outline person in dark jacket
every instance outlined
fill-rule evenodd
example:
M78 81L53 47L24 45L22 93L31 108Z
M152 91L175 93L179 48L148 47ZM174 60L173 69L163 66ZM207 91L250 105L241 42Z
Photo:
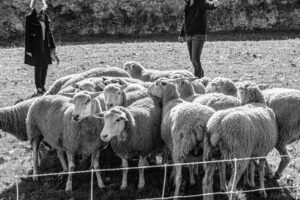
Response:
M50 21L45 11L47 7L45 0L32 0L30 6L32 10L30 14L26 16L25 25L25 64L27 64L35 67L35 76L34 74L36 88L38 94L42 94L46 91L45 86L46 79L48 67L49 64L52 64L52 60L59 62L55 49L56 48L50 27Z
M195 76L200 78L204 76L204 72L200 60L202 50L204 43L207 37L207 10L213 10L217 8L219 4L218 0L215 0L208 2L205 0L185 0L186 4L184 10L184 20L183 24L178 40L180 42L184 42L184 36L186 40L190 58L194 68L194 72Z

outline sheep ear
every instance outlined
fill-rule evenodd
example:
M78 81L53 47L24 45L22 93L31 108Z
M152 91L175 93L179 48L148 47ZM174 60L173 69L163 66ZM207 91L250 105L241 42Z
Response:
M121 118L126 121L130 121L129 120L126 115L126 113L122 112L120 116L120 118Z
M122 91L128 87L128 85L126 83L125 85L121 85L120 88Z
M90 95L93 100L95 98L104 92L96 92L94 93L93 93Z
M98 83L97 85L103 90L106 86L106 85L102 83Z
M98 113L93 115L95 118L102 119L104 118L105 112L100 112L102 113Z
M190 82L192 82L198 79L197 77L190 77L192 78L188 78L186 79Z
M79 89L79 85L75 83L73 83L72 86L73 88L78 89Z

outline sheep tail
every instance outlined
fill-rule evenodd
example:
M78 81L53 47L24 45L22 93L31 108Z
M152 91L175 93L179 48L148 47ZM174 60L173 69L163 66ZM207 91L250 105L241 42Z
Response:
M21 102L15 105L2 108L0 108L0 129L9 133L16 137L18 139L22 141L26 141L27 139L26 123L26 119L29 108L31 105L36 99L37 98L33 98Z

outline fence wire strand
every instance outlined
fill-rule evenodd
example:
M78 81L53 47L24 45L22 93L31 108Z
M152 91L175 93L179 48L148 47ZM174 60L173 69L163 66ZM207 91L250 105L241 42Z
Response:
M168 164L148 166L116 168L100 169L95 170L95 169L80 171L67 172L53 173L42 174L32 175L22 175L12 176L15 178L16 190L16 199L19 200L19 187L18 180L21 178L43 177L50 176L56 176L61 175L72 174L91 173L91 189L90 193L91 197L91 200L93 200L93 186L94 172L109 172L114 171L131 170L145 168L149 169L150 168L164 168L164 176L163 183L162 196L158 198L154 198L136 199L139 200L164 200L176 198L190 198L201 197L211 195L217 195L224 194L222 195L231 194L231 200L234 193L236 193L233 189L236 181L237 169L237 162L244 160L254 160L265 159L273 157L281 158L283 157L288 157L284 155L268 155L270 156L260 157L242 158L238 158L223 160L204 161L187 163L180 163ZM217 192L201 194L190 195L165 197L165 191L167 175L167 167L172 167L181 165L186 166L200 164L215 163L219 163L222 162L234 162L234 177L233 184L230 191L224 192ZM296 188L296 200L298 200L299 191L300 183L293 186L272 187L261 189L261 188L250 190L241 191L245 193L256 192L264 190L268 191L269 190L287 189L292 188ZM292 157L291 160L299 159L300 157Z

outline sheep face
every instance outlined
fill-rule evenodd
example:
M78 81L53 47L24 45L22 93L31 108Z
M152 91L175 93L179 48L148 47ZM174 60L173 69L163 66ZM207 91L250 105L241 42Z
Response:
M237 89L234 83L231 79L220 77L218 77L213 80L213 81L208 84L206 93L211 93L215 92L218 93L222 93L226 95L230 95L236 97L237 97Z
M163 87L160 82L159 80L155 82L151 84L151 85L148 90L148 93L153 96L155 96L159 98L163 98Z
M104 126L103 128L100 136L102 141L107 142L109 142L113 137L117 137L119 139L118 140L122 141L126 140L127 136L126 132L125 134L126 121L128 121L128 120L125 113L120 110L116 108L112 108L111 110L107 111L104 115Z
M136 62L126 62L124 65L124 70L131 75L132 78L140 78L144 70L144 68L140 63Z
M82 91L82 92L77 93L70 102L74 104L75 107L74 108L72 115L72 119L79 122L80 121L84 118L92 115L93 113L93 104L94 98L98 96L98 95L102 93L91 93L86 91Z
M75 89L76 89L75 93L77 93L81 91L84 91L95 92L95 89L96 87L93 83L87 82L86 83L80 84L75 83L71 86Z
M112 109L111 108L119 105L123 105L124 100L123 95L124 91L122 90L124 89L128 86L127 85L123 86L120 86L116 84L110 84L104 88L104 96L106 108L106 110Z
M162 99L164 98L164 96L170 95L170 96L174 94L179 96L178 91L176 85L176 83L174 83L174 80L167 80L163 78L156 81L149 87L148 92L150 95L155 96Z
M242 105L248 104L251 103L264 103L265 105L265 101L263 96L260 90L256 84L250 81L246 81L244 82L239 84L238 89L238 96L240 100Z
M181 94L188 90L191 91L189 90L193 90L193 87L188 80L182 80L178 85L178 90L179 94Z

